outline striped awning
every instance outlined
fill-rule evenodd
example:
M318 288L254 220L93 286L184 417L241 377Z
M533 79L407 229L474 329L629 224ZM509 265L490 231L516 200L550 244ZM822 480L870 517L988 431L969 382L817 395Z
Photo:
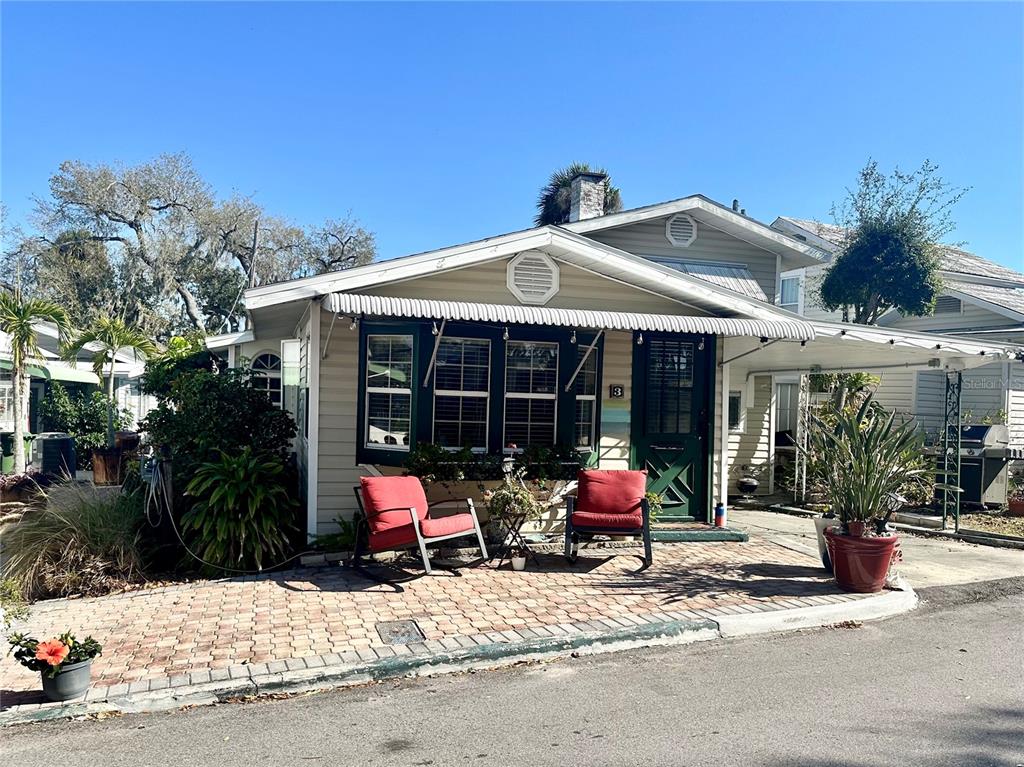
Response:
M563 327L658 332L699 333L729 337L759 337L778 340L809 341L815 338L813 326L807 321L783 319L774 320L638 313L512 305L376 296L352 293L332 293L325 298L324 305L329 311L352 316L397 317L477 322L511 325L521 324Z

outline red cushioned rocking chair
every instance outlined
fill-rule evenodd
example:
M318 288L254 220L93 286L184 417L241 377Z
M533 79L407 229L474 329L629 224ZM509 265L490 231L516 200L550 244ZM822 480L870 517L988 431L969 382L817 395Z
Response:
M472 499L465 499L469 511L432 518L430 508L446 501L428 505L420 479L412 476L361 477L359 486L354 489L361 513L359 518L352 564L355 569L370 579L383 582L387 581L366 570L360 559L367 549L371 553L418 547L427 574L432 571L427 551L427 544L476 534L484 560L488 557L482 532Z
M641 535L644 543L644 562L646 567L652 563L652 551L649 505L646 496L647 471L613 470L583 470L578 473L578 488L576 497L567 497L565 557L571 564L577 560L580 539L591 539L596 535Z

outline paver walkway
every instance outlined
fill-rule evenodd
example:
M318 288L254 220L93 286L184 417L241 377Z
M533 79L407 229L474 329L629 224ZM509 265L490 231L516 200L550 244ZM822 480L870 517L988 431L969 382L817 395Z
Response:
M377 632L378 622L414 619L427 640L449 640L487 633L671 611L694 619L839 602L859 598L838 591L816 559L753 536L747 543L688 543L656 545L654 566L639 573L640 560L616 550L584 549L575 567L556 555L540 555L540 565L520 573L488 564L459 570L461 577L443 571L405 583L402 593L368 581L343 566L304 568L264 576L186 583L100 598L50 601L35 605L25 630L41 639L71 628L80 637L90 633L105 646L93 669L93 685L118 685L244 664L287 660L385 646ZM0 661L0 709L36 700L39 677L19 666L9 656Z

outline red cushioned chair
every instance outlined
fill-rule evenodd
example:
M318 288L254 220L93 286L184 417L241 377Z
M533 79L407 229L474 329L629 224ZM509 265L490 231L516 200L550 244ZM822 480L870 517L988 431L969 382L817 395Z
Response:
M577 496L567 498L565 557L571 563L576 561L578 554L578 546L581 539L590 539L597 535L639 535L643 537L645 566L652 564L652 552L649 505L646 496L647 471L613 470L584 470L579 472Z
M362 554L418 547L426 573L432 572L427 550L427 544L476 534L484 560L487 555L484 539L472 499L465 499L469 511L443 516L431 516L430 508L439 504L428 504L420 479L412 476L361 477L359 486L354 488L361 512L353 561L353 567L374 580L380 580L365 570L361 562Z

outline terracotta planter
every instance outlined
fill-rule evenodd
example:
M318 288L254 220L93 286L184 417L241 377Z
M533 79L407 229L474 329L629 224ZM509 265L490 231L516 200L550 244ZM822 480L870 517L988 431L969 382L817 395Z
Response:
M100 448L92 451L93 481L95 485L120 485L122 481L121 472L121 454L118 449Z
M828 528L824 533L837 584L845 591L860 593L874 593L882 590L895 552L897 536L858 537L837 533L834 528Z
M1024 498L1013 498L1008 501L1007 510L1007 516L1016 517L1024 517Z

